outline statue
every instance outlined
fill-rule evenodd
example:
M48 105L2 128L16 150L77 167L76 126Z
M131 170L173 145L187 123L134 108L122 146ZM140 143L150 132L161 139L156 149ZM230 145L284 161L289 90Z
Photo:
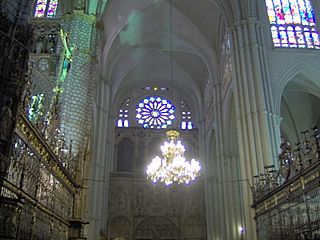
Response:
M11 131L11 129L13 122L13 118L11 109L12 105L12 99L10 98L8 98L5 103L5 105L1 108L0 113L0 144L1 148L5 146ZM2 149L0 149L0 150L4 150Z
M73 55L75 50L77 49L75 45L70 45L69 42L69 33L63 31L63 29L60 29L60 33L62 42L64 46L64 56L61 73L60 78L60 82L64 82L64 81L71 66L71 64L73 60Z
M44 93L43 93L36 95L32 96L30 106L28 112L28 116L29 120L35 123L37 123L40 119L43 114L43 105L44 97L45 99Z
M283 178L283 179L288 180L290 176L291 170L291 166L293 163L293 157L292 150L291 146L289 142L285 141L286 142L281 143L280 147L281 149L281 151L279 155L278 154L278 158L280 165L280 173Z

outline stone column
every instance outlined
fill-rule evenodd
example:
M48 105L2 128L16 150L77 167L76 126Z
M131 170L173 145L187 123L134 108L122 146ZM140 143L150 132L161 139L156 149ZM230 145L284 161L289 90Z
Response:
M253 182L253 176L264 171L264 165L276 164L277 135L275 132L278 130L277 119L273 111L273 107L271 104L271 97L270 86L267 69L265 52L262 35L261 25L257 19L253 17L248 17L236 23L235 23L232 29L234 44L233 61L234 71L234 79L236 80L235 99L240 162L240 177L249 179L248 183L243 184L242 192L246 223L246 228L245 239L253 239L255 235L253 212L249 210L252 202L250 187Z
M90 166L90 175L88 181L89 190L88 197L89 195L88 204L88 219L90 222L90 226L87 230L88 239L99 239L99 236L105 231L103 229L107 226L106 221L106 211L108 204L109 178L109 173L113 168L112 160L115 158L110 154L114 149L114 135L111 130L114 126L110 112L111 92L110 85L105 83L102 78L98 83L96 96L94 117L95 130L94 137L94 153L93 160Z

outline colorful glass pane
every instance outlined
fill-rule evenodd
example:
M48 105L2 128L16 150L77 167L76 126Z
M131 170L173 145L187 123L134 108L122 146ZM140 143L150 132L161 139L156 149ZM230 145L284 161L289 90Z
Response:
M319 35L315 29L316 28L312 28L311 34L312 36L312 38L315 48L319 49L320 46Z
M280 47L280 40L278 32L277 27L273 26L271 28L272 37L274 45L275 46Z
M277 24L285 24L285 20L284 15L281 4L280 0L274 0L274 7L276 16Z
M129 127L129 122L128 118L129 114L130 98L126 98L128 99L124 99L120 107L118 115L118 119L116 123L116 126L119 127Z
M148 97L142 100L141 100L136 109L137 114L136 115L136 119L137 119L139 124L140 124L145 128L158 128L156 129L165 128L173 123L172 122L175 118L174 114L175 108L171 103L170 101L156 96L151 96L153 97Z
M46 8L47 0L38 0L36 3L34 15L34 17L44 17Z
M284 14L284 19L286 24L291 24L293 21L290 8L289 1L287 0L282 0L282 10Z
M291 12L293 20L293 23L296 24L301 24L301 20L299 10L298 4L296 0L292 0L290 4Z
M273 0L266 0L267 9L270 23L271 23L275 24L276 22L276 16L274 8L272 1Z
M117 122L117 127L123 127L123 123L121 119L120 118Z
M305 48L305 44L304 35L303 35L301 27L297 26L295 29L297 42L298 42L298 46L301 48Z
M281 46L288 47L288 41L286 29L283 27L279 27L280 38L281 42Z
M316 25L315 24L315 18L313 12L313 10L311 4L309 0L304 1L306 2L307 13L309 25L312 26Z
M294 27L289 26L287 29L288 40L289 42L290 47L297 47L295 35L293 28Z
M301 15L302 25L309 25L308 20L308 15L306 7L305 2L304 0L298 0L299 9L300 17Z
M313 48L313 46L310 30L308 28L304 28L304 33L307 44L308 49L309 48Z
M50 0L47 13L47 17L54 17L56 16L56 12L58 4L58 0Z
M315 18L310 0L265 0L270 24L271 24L271 32L273 44L275 47L308 48L312 48L319 49L320 47L319 42L320 44L319 34L315 28L310 28L315 25ZM304 26L303 31L302 30L301 26Z

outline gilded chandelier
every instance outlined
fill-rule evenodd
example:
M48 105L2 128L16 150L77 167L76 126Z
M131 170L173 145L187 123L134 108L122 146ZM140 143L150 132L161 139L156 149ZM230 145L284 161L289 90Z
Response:
M165 141L161 148L163 158L156 156L148 166L146 172L148 177L155 183L158 181L163 182L167 185L174 183L184 183L188 184L192 181L199 176L201 167L198 161L193 158L190 162L186 160L184 156L185 148L182 144L180 140L177 141L179 134L176 130L171 130L166 133L170 141Z

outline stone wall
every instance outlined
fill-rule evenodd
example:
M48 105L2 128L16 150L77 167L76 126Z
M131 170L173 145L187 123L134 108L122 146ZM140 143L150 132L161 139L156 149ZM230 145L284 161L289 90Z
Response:
M75 44L77 48L74 55L74 59L69 70L66 80L63 85L64 90L61 101L61 130L64 132L68 142L72 139L74 153L76 154L83 141L85 135L87 131L87 107L90 103L88 96L90 81L92 81L92 77L93 47L96 43L95 41L91 42L95 33L95 17L81 12L77 12L72 15L66 15L63 20L62 27L65 31L70 32L70 44Z

